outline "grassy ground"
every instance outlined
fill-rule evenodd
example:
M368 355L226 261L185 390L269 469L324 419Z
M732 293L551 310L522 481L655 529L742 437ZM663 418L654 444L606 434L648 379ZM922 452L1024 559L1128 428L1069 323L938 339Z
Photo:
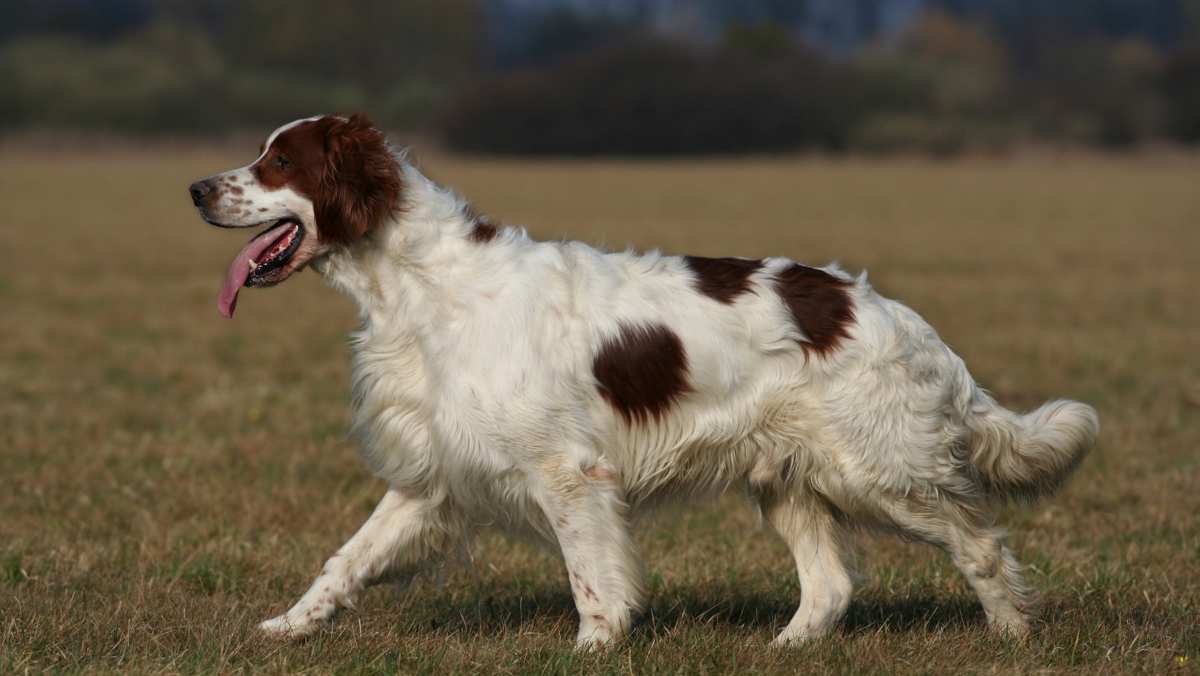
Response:
M235 322L219 318L214 301L226 264L247 235L205 228L192 212L184 189L190 180L250 159L243 153L180 150L0 154L0 628L0 673L29 670L171 672L262 670L281 672L789 672L1196 671L1200 660L1200 360L1200 187L1200 163L1193 159L1036 159L948 164L801 160L677 163L528 163L427 158L429 172L473 197L481 210L544 235L701 254L786 255L817 264L836 258L853 271L867 266L878 289L919 309L1005 404L1023 409L1060 395L1097 405L1104 424L1101 445L1066 491L1043 507L1011 511L1012 542L1046 600L1044 619L1028 643L1011 643L986 633L981 610L963 581L938 551L888 540L865 540L865 577L844 625L829 639L794 650L767 650L766 643L787 621L800 597L789 556L737 495L688 511L669 511L638 528L654 576L650 610L628 643L602 655L571 652L576 620L562 568L552 556L495 535L480 540L475 563L420 582L406 595L375 588L330 630L300 645L263 641L253 626L295 601L328 555L361 523L382 491L346 441L348 374L344 336L355 324L351 306L308 272L276 290L245 292Z

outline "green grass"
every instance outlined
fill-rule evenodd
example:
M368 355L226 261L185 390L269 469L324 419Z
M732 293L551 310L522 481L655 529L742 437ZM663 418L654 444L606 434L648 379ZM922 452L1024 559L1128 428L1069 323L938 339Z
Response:
M554 556L496 535L480 539L471 564L453 564L408 589L375 588L326 632L298 644L263 640L253 626L294 602L325 560L364 519L384 488L364 470L348 440L348 333L354 327L354 308L308 273L270 291L243 294L236 322L219 318L214 301L225 265L247 235L208 229L194 216L184 189L192 179L242 163L252 154L170 148L46 153L11 150L0 156L0 478L0 672L195 672L776 673L1196 671L1200 660L1200 359L1200 313L1200 162L1186 158L1037 158L965 162L773 160L623 163L486 161L434 156L425 165L501 221L528 224L535 234L700 254L778 255L868 269L877 289L921 311L1003 403L1019 409L1064 395L1097 405L1104 423L1101 444L1063 494L1040 506L1008 512L1011 541L1046 600L1042 620L1026 643L993 637L967 585L938 551L892 540L864 539L864 578L844 624L828 639L789 651L766 647L793 612L800 596L789 556L738 495L686 509L670 508L636 528L653 575L650 607L626 644L599 655L572 652L576 620L563 570Z

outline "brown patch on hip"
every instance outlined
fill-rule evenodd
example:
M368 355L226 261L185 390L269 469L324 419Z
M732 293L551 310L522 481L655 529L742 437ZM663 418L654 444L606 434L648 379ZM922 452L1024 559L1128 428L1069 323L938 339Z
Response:
M848 327L854 320L853 302L848 292L853 283L834 276L822 270L797 264L793 264L776 275L775 288L781 299L790 312L795 325L804 335L807 341L799 341L806 353L815 353L820 356L826 356L836 349L842 340L849 337Z
M731 304L740 295L750 290L751 286L750 277L762 267L762 260L729 257L717 258L710 258L691 256L684 256L684 263L696 275L695 286L698 291L723 304Z

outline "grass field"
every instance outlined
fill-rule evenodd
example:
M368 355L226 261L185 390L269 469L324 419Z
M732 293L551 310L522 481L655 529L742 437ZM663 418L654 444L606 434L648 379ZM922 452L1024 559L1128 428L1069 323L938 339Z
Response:
M1024 644L989 635L975 597L944 556L926 546L864 539L864 577L846 621L831 638L793 650L767 650L767 642L788 621L800 597L790 557L737 494L688 511L667 511L637 529L652 572L651 607L626 645L594 656L572 653L576 619L563 569L554 556L495 535L480 539L473 562L421 580L405 595L377 587L325 633L297 645L263 640L253 625L287 608L383 493L347 441L348 353L344 337L355 324L352 306L308 272L275 290L246 292L234 322L218 317L214 302L224 269L247 235L204 227L184 193L188 181L251 159L251 146L239 153L178 148L44 153L9 149L0 161L0 671L179 672L254 670L281 672L845 672L1197 672L1200 655L1200 160L1184 158L1034 158L956 163L778 160L629 163L534 163L429 157L423 163L434 177L456 185L485 212L543 236L702 254L785 255L816 264L838 259L851 271L868 268L876 288L920 311L1004 404L1023 409L1062 395L1094 403L1104 423L1100 445L1065 491L1046 505L1009 511L1011 542L1046 598L1042 621Z

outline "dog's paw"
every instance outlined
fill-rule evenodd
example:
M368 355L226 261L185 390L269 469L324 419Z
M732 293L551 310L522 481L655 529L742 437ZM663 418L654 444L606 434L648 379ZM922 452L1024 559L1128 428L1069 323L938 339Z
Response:
M788 626L770 644L772 648L794 648L822 638L830 634L832 627L823 625L815 627L802 623L798 627Z
M774 649L785 649L798 647L813 640L818 637L799 632L793 633L784 632L771 641L770 647Z
M582 652L588 652L604 650L612 645L621 638L622 633L614 630L614 625L599 615L585 617L581 624L576 640L575 650Z
M997 618L993 618L988 625L990 630L1007 638L1015 640L1025 640L1030 636L1031 630L1029 620L1025 617L1021 615L1014 615L1003 619Z
M259 630L270 637L279 639L292 640L302 638L311 634L319 628L320 623L309 619L297 621L285 614L262 622L258 626Z

